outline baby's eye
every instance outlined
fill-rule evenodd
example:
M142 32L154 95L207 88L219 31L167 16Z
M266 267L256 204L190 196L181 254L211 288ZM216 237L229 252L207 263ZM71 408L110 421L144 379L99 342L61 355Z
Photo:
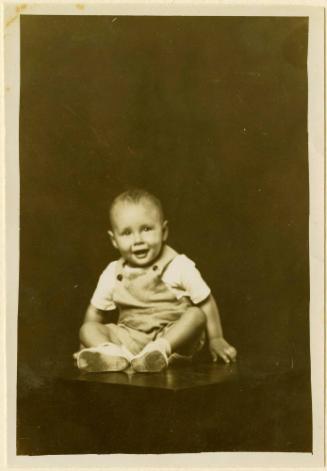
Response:
M145 232L151 231L152 228L149 226L144 226L143 229L144 233Z
M122 234L123 236L127 236L131 234L131 231L127 229L123 231Z

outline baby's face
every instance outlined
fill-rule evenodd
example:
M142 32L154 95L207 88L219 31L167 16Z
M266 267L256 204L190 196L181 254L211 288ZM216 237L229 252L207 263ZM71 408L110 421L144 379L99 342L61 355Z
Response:
M143 267L147 266L154 262L160 254L164 241L166 241L168 233L167 225L167 221L163 221L159 209L150 201L146 200L142 200L138 203L122 202L117 203L112 212L111 217L113 231L109 231L114 247L118 249L121 255L129 265Z

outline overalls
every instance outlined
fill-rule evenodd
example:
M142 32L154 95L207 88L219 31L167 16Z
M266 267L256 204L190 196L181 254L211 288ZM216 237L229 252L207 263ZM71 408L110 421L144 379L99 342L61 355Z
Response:
M123 259L118 260L116 270L116 280L113 293L113 299L119 310L119 318L117 324L107 324L113 342L124 345L134 354L139 353L147 343L161 336L189 309L199 309L186 297L177 300L176 296L162 280L162 274L177 254L172 248L165 246L159 259L149 267L139 267L131 270L125 263ZM196 344L187 348L188 356L201 348L205 342L203 333L201 339L197 339Z

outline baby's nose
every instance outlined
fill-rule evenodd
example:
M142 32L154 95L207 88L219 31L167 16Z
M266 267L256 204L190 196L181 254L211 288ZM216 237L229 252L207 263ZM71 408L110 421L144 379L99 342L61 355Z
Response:
M140 233L135 233L134 236L134 244L138 244L143 242L143 241L142 237Z

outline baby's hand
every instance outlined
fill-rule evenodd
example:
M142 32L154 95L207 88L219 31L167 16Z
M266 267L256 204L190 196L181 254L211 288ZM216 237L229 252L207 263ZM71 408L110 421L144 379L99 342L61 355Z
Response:
M230 363L230 361L236 362L237 352L235 348L228 343L223 337L220 337L209 340L209 349L212 356L214 362L218 361L218 356L222 358L226 363Z

